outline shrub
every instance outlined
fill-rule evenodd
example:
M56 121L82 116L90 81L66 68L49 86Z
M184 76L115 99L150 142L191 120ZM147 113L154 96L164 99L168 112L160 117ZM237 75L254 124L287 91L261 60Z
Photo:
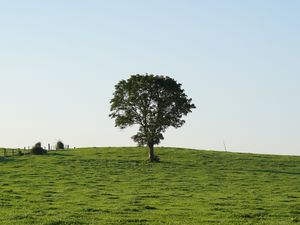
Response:
M46 153L48 152L44 149L42 147L40 142L36 143L35 145L31 150L31 154L37 155L41 155Z
M56 144L56 150L61 150L65 148L64 143L62 141L58 141Z
M22 149L18 149L17 151L17 155L20 156L24 155L24 153L20 150Z

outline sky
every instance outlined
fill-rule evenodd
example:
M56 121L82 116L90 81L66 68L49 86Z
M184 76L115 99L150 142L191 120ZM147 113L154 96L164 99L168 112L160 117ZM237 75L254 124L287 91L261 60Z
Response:
M225 151L224 142L228 151L292 155L300 155L300 62L300 2L296 0L254 0L250 1L230 0L180 0L126 0L103 1L99 0L53 0L49 1L27 0L0 0L0 102L1 106L0 127L0 146L24 148L40 141L45 145L60 140L71 146L136 146L131 137L137 132L137 127L120 130L109 117L110 104L115 84L133 74L153 74L170 76L180 83L198 108L185 117L186 124L179 129L169 128L160 146L172 146L199 149L211 149Z

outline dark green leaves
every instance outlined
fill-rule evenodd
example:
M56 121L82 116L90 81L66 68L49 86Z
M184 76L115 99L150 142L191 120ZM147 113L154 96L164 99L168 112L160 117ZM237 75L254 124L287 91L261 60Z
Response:
M140 125L139 132L132 139L141 145L158 144L163 138L162 133L170 126L177 128L181 127L186 122L181 118L188 114L195 106L187 96L179 83L167 76L143 75L132 75L128 80L121 80L115 87L115 91L112 99L111 100L111 112L110 117L115 119L115 125L123 129L124 128L136 124Z

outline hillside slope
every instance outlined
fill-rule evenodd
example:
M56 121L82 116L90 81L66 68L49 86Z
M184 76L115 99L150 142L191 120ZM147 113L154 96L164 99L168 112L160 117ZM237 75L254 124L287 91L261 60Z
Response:
M156 149L163 162L150 164L146 161L147 155L146 149L140 148L91 148L63 151L54 151L42 156L18 156L0 159L0 187L1 192L0 201L0 212L1 224L142 224L275 224L300 224L300 157L246 154L164 148Z

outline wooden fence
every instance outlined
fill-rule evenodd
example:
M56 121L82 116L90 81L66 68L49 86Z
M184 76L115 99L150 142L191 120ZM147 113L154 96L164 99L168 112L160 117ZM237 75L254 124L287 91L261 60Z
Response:
M22 155L26 155L31 154L31 148L27 147L29 148L18 149L4 148L0 148L0 158L5 157L18 156ZM48 151L52 151L57 150L52 146L48 145ZM68 144L67 146L66 144L65 149L67 149L65 150L70 149Z
M7 157L21 155L30 154L30 149L16 149L4 148L0 148L0 157Z

